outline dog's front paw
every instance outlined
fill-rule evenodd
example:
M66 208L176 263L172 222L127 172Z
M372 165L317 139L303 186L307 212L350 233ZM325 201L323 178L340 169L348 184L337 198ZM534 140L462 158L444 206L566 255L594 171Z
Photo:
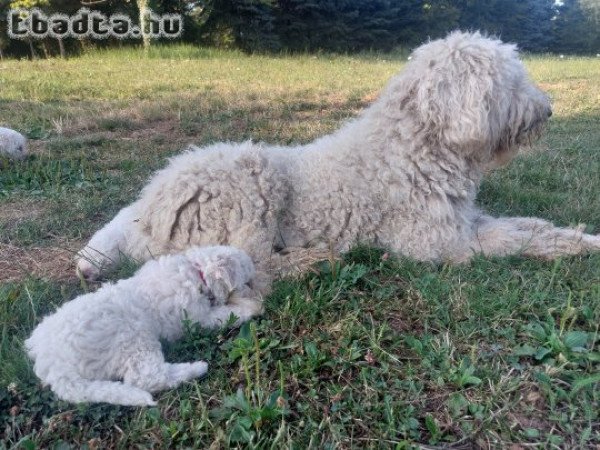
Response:
M88 281L94 281L100 276L101 270L99 266L88 259L83 257L79 256L76 261L76 273L78 277L82 277Z

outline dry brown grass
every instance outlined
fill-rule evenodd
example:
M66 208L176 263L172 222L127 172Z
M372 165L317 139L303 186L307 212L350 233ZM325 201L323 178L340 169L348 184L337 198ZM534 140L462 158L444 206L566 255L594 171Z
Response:
M81 247L81 242L66 242L61 245L56 245L45 247L36 247L24 248L4 243L0 243L0 282L15 282L22 281L28 278L37 278L56 281L62 281L74 278L75 269L73 257L77 249Z

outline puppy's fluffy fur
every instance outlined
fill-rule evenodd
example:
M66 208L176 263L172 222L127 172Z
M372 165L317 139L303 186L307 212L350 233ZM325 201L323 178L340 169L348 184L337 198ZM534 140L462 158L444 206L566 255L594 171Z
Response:
M62 399L74 402L105 402L124 405L155 405L151 393L174 387L185 381L201 376L207 372L207 364L202 361L169 365L164 360L159 339L174 340L183 335L182 319L187 318L206 327L213 327L226 323L232 313L243 321L260 312L260 304L248 284L254 275L254 266L247 254L231 247L211 247L207 248L193 248L182 254L167 256L148 262L131 278L102 286L98 291L81 296L67 303L40 323L26 342L26 347L30 357L35 361L34 370L38 377Z
M388 248L400 254L427 261L466 261L475 253L490 255L522 254L550 258L600 249L600 236L582 233L582 228L559 228L537 218L494 218L482 212L474 202L483 173L510 160L522 147L537 137L552 111L547 96L530 81L514 47L475 33L454 32L444 39L430 42L417 49L404 69L392 79L377 101L356 118L334 133L306 145L282 147L251 143L220 143L204 148L194 148L176 157L148 183L136 202L120 211L116 218L94 235L80 254L78 271L91 278L118 259L120 252L139 258L178 251L194 244L230 244L246 250L255 262L267 262L275 251L285 248L322 248L332 244L335 250L344 251L358 241Z
M27 143L26 139L23 135L12 129L0 127L0 157L5 156L14 159L22 159L26 157L27 153Z

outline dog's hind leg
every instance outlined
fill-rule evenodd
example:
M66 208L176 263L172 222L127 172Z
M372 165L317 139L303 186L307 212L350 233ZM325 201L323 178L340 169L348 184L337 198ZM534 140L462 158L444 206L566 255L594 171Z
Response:
M581 254L600 250L600 236L583 233L583 226L575 228L566 228L556 227L551 223L541 219L533 218L495 218L488 216L483 216L477 220L473 236L466 249L459 251L453 259L459 261L467 260L476 253L501 256L513 254L519 254L547 259L552 259L562 256Z
M135 406L151 406L156 404L151 395L146 389L140 388L124 383L114 381L96 380L91 381L77 377L60 377L56 383L51 383L52 389L57 395L61 399L76 403L87 402L95 403L102 402L120 405Z

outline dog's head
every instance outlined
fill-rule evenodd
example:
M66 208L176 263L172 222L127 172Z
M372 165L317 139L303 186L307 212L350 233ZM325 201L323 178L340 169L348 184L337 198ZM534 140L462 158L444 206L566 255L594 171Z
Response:
M529 80L524 67L518 56L515 46L474 33L453 32L444 39L433 41L416 49L406 67L390 84L383 96L384 113L391 117L396 117L411 121L415 133L421 134L430 147L452 152L484 167L495 167L508 162L522 145L529 144L538 137L543 126L551 114L551 107L548 97Z
M198 277L200 288L209 298L213 306L225 304L230 296L234 291L243 289L247 284L251 283L255 273L255 268L249 256L244 252L233 247L223 246L216 246L212 247L193 247L184 254L192 264Z

